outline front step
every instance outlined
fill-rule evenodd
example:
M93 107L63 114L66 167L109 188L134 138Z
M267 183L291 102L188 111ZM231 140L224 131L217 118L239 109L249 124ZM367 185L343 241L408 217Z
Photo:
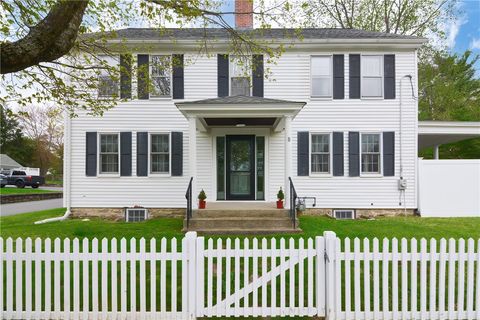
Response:
M288 217L288 210L282 209L245 209L234 210L214 209L202 209L198 210L193 210L193 218L210 218L233 217L243 217L248 218L252 217L263 218L274 218L278 217L281 218Z

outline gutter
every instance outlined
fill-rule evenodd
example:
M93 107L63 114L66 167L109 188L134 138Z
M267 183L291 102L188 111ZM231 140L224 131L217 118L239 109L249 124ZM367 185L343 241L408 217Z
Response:
M70 182L71 178L71 170L70 172L71 164L71 120L69 114L65 109L64 114L65 123L64 134L64 164L63 168L64 174L63 180L64 188L64 206L67 208L63 216L59 217L45 219L43 220L35 221L35 224L41 224L58 221L62 221L67 219L71 214L71 206L70 202L71 198L70 188L71 184Z

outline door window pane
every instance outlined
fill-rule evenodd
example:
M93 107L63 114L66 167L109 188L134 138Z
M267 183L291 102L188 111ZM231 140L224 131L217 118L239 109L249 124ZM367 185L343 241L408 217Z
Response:
M170 148L169 143L169 134L152 134L150 137L150 173L169 173L170 166L169 163L170 158L169 151Z
M264 192L265 174L265 137L257 136L256 139L256 153L257 187L257 195L256 200L264 200L264 196L265 190Z
M119 173L119 161L118 134L100 134L100 173Z
M231 195L250 195L251 193L251 173L250 171L253 164L251 163L252 155L251 141L247 140L232 140L230 144L230 192Z
M216 141L217 159L217 199L220 200L225 200L225 137L217 137Z

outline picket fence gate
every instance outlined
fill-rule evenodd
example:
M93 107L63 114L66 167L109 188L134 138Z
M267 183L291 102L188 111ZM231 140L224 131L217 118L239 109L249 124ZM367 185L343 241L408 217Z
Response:
M53 245L51 239L0 239L0 275L2 282L0 289L0 310L2 319L193 319L198 317L233 316L312 316L332 319L480 319L480 240L450 240L421 239L419 249L417 240L377 239L353 239L339 239L332 231L309 239L216 239L197 237L196 232L189 232L178 244L177 239L125 240L54 239Z

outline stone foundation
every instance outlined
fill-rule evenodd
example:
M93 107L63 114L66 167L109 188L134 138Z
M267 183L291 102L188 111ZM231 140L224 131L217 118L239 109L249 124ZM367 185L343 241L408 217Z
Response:
M405 209L383 209L379 208L377 209L355 209L356 218L361 218L365 219L379 217L397 216L401 216L405 215L407 216L411 216L415 215L415 209L407 209L405 214ZM332 216L333 212L333 209L323 208L308 208L301 214L311 216L325 215Z
M72 217L79 218L83 218L98 217L104 219L116 221L125 221L125 208L71 208ZM185 214L185 209L181 208L146 208L148 211L149 218L158 218L162 217L177 218L183 218Z

